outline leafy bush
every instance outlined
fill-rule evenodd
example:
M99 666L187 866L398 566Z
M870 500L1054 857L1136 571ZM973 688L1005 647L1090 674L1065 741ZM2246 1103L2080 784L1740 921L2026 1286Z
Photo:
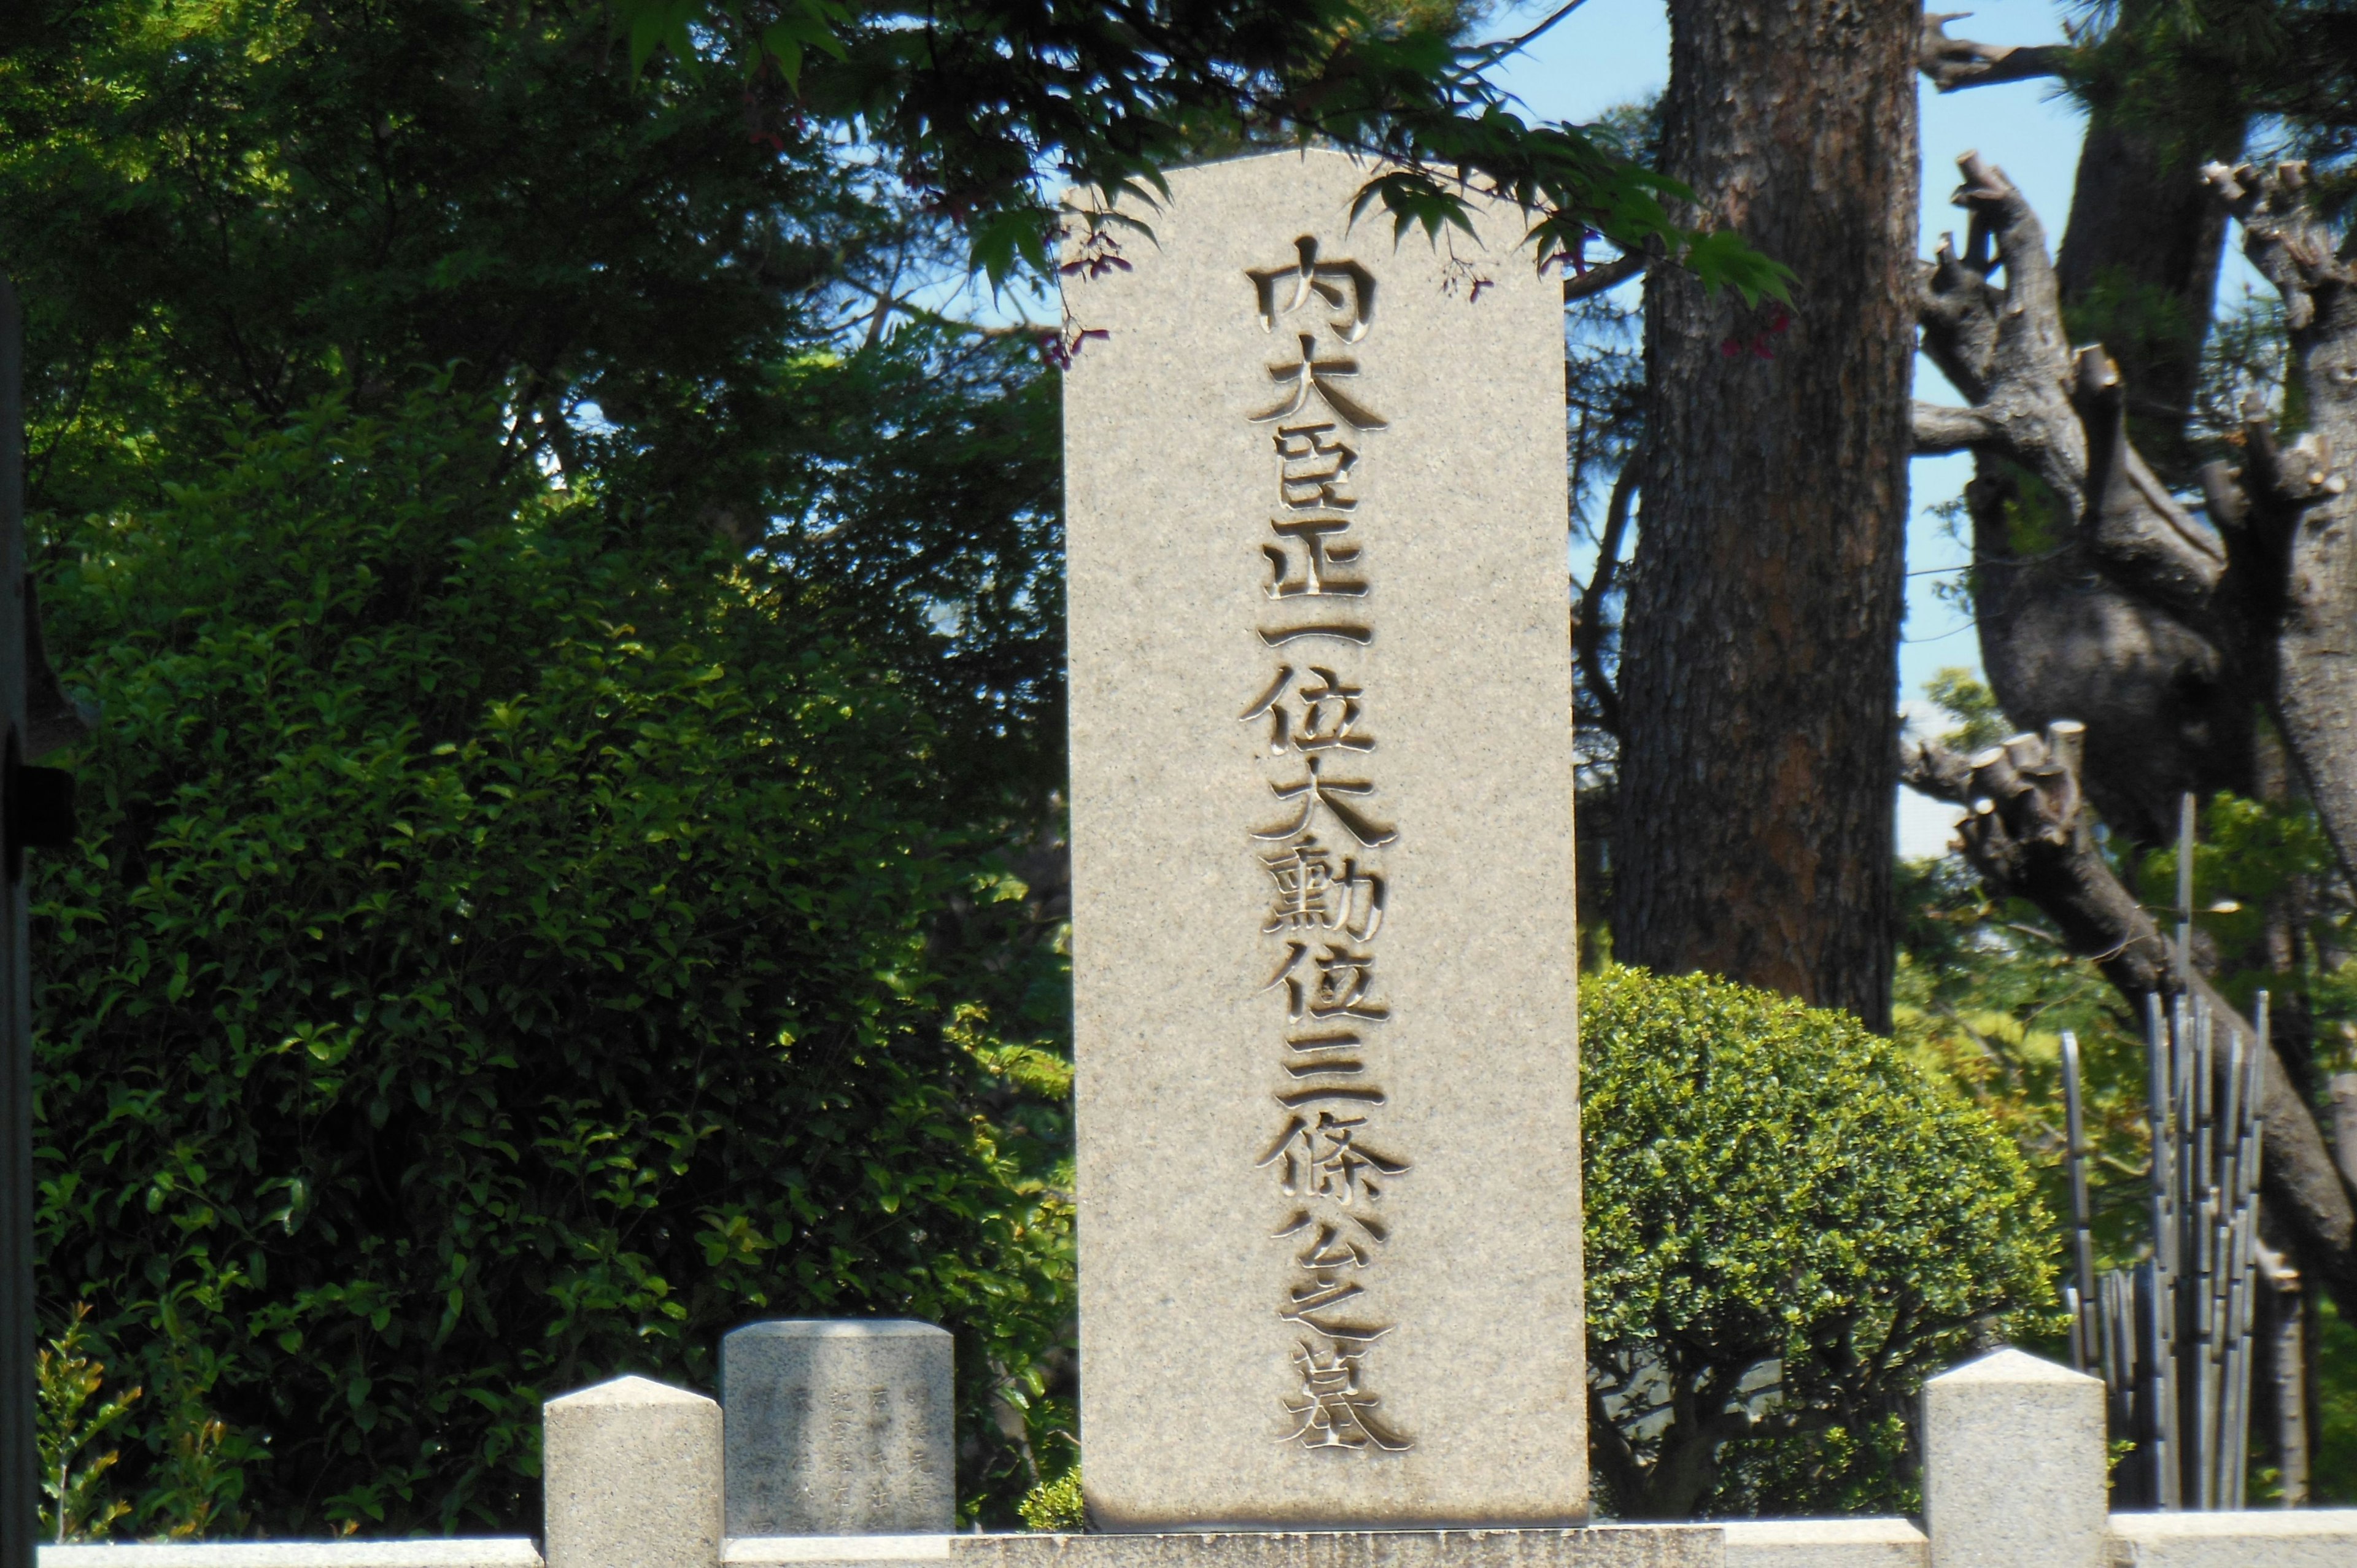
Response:
M2032 1323L2051 1300L2053 1229L2016 1147L1990 1116L1932 1080L1851 1017L1701 975L1672 979L1619 967L1588 979L1583 989L1583 1090L1591 1445L1602 1501L1623 1517L1910 1509L1916 1504L1908 1421L1923 1376L2008 1324Z
M1035 1531L1079 1531L1086 1527L1086 1510L1080 1468L1077 1464L1051 1481L1044 1481L1028 1491L1018 1505L1018 1514L1026 1526Z
M211 476L169 489L167 504L84 526L45 590L52 643L104 718L77 757L81 848L37 870L40 1289L54 1321L85 1300L91 1345L147 1396L115 1417L120 1483L142 1518L278 1534L534 1528L541 1400L626 1370L709 1386L718 1335L759 1316L908 1314L957 1333L968 1506L1002 1512L1037 1475L1011 1467L992 1405L1039 1385L1038 1358L1064 1330L1071 1273L1061 1069L1052 1038L1007 1040L1053 952L972 938L1025 894L942 809L940 740L924 707L759 561L657 562L620 552L593 492L551 490L479 410L423 393L382 421L322 406L281 431L240 435ZM934 932L955 907L965 954L945 953Z

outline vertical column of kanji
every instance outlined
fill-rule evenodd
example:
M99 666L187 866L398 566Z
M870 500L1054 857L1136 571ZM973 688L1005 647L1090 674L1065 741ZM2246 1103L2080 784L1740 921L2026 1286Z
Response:
M1387 423L1361 401L1360 356L1374 325L1376 280L1356 261L1322 256L1317 237L1300 236L1289 264L1247 271L1263 329L1298 351L1267 367L1276 401L1249 419L1270 432L1273 462L1263 610L1252 633L1273 669L1241 719L1267 727L1264 771L1277 810L1250 832L1269 880L1261 932L1272 940L1272 972L1263 990L1283 998L1282 1057L1273 1096L1281 1125L1258 1164L1272 1172L1291 1208L1275 1239L1287 1249L1291 1275L1275 1316L1294 1337L1290 1358L1299 1379L1285 1396L1286 1442L1310 1447L1406 1451L1415 1441L1397 1412L1385 1412L1368 1362L1391 1328L1376 1265L1390 1231L1384 1197L1412 1165L1378 1125L1386 1101L1377 1042L1393 1008L1377 983L1375 945L1389 895L1380 856L1400 832L1380 818L1366 678L1353 668L1375 634L1376 601L1363 547L1351 528L1361 444Z

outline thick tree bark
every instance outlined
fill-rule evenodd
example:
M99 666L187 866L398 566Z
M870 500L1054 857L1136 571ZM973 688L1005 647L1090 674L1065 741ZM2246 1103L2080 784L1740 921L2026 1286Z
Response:
M1622 811L1614 930L1624 957L1671 972L1702 969L1856 1013L1876 1029L1887 1027L1890 971L1895 642L1902 604L1916 132L1913 73L1921 14L1897 0L1753 5L1745 0L1672 0L1672 78L1664 103L1665 166L1700 192L1709 220L1733 226L1801 274L1792 317L1707 295L1681 271L1657 268L1647 281L1647 340L1651 403L1643 514L1624 642Z
M2183 107L2162 134L2115 96L2092 105L2065 231L2055 263L2064 306L2079 338L2101 338L2121 370L2130 396L2128 413L2139 444L2171 478L2184 478L2183 431L2196 394L2226 230L2225 215L2202 189L2197 173L2206 162L2239 158L2247 120L2229 84L2222 83L2214 100Z
M1972 225L1963 255L1946 244L1921 274L1923 349L1974 406L1956 410L1918 404L1914 421L1920 450L1973 449L1977 476L1965 493L1975 545L1974 590L1985 663L1997 698L2016 723L2037 727L2068 717L2089 726L2085 789L2113 827L2151 843L2166 835L2182 790L2249 789L2253 719L2264 693L2241 642L2220 628L2215 601L2229 555L2215 532L2187 513L2148 472L2124 429L2124 380L2103 350L2074 355L2063 318L2061 287L2036 214L1999 170L1967 154L1957 199Z
M2307 205L2305 166L2288 163L2269 173L2212 166L2208 181L2242 220L2248 258L2280 291L2311 428L2300 446L2283 455L2261 446L2240 477L2250 499L2234 529L2276 572L2276 598L2262 605L2281 626L2272 650L2277 660L2274 714L2343 869L2357 878L2357 499L2346 478L2350 456L2357 452L2357 270L2347 246L2336 253L2330 233Z

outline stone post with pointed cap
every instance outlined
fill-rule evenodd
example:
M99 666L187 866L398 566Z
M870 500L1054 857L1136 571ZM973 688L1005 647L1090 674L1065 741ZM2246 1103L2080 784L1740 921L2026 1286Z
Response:
M722 1418L719 1405L710 1399L640 1377L625 1376L550 1401L544 1406L544 1550L549 1568L718 1568L722 1538Z
M1930 1380L1923 1391L1924 1506L1932 1568L2105 1568L2107 1505L2104 1386L2100 1380L2008 1348Z

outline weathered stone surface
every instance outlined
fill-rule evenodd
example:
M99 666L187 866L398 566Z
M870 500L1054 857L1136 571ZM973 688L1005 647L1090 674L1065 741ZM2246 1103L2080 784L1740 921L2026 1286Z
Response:
M1924 1387L1924 1503L1932 1568L2102 1568L2105 1559L2107 1498L2104 1392L2102 1381L2017 1350L2005 1348L1932 1379Z
M2116 1568L2357 1568L2357 1509L2299 1509L2296 1510L2117 1514L2111 1516L2110 1563Z
M428 1540L300 1541L231 1541L41 1546L38 1555L39 1568L542 1568L542 1558L529 1538L463 1538Z
M1387 217L1348 218L1370 170L1335 152L1271 154L1174 173L1151 240L1111 230L1119 256L1071 241L1066 302L1083 343L1065 382L1082 1427L1091 1517L1103 1529L1575 1525L1587 1516L1560 286L1535 271L1519 213L1484 211L1481 240L1393 238Z
M952 1337L934 1325L910 1320L780 1320L748 1325L724 1337L721 1353L721 1390L726 1425L726 1518L729 1537L806 1535L916 1535L955 1528Z
M889 1563L945 1564L947 1568L1724 1568L1721 1529L1715 1525L1618 1525L1561 1530L1131 1533L948 1536L886 1542L882 1538L730 1541L726 1561L731 1568L826 1568L830 1565Z
M1745 1520L1724 1520L1726 1568L1927 1568L1930 1544L1922 1531L1907 1519L1891 1517Z
M544 1408L544 1542L549 1568L714 1568L719 1560L722 1528L721 1408L710 1399L640 1377L622 1377L546 1402Z

